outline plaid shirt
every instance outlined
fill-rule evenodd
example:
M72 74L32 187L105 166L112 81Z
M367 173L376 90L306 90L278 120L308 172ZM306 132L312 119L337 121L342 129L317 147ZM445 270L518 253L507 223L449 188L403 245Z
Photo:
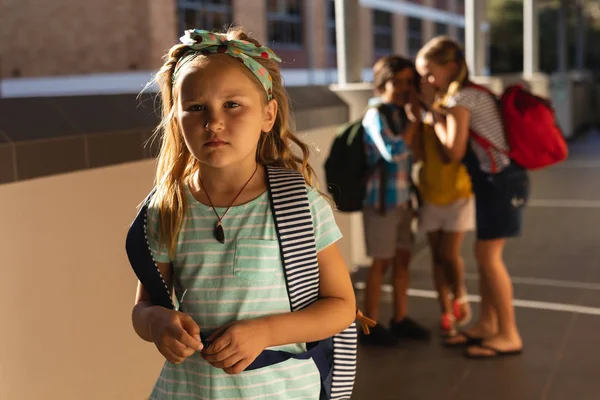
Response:
M394 132L403 132L406 127L406 118L402 119L400 113L405 111L389 103L383 106L391 108L392 113L393 128L389 126L386 119L375 106L380 99L373 99L368 103L371 107L363 117L362 124L365 129L365 148L369 167L374 166L380 159L384 158L387 172L387 181L385 195L385 211L393 210L409 201L410 152L403 139L402 133L395 136ZM380 204L380 170L376 168L374 173L368 178L366 196L364 206L378 208Z

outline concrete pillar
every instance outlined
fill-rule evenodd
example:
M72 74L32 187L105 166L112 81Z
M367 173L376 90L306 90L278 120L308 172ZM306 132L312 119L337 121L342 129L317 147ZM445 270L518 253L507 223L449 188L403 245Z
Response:
M362 81L362 59L360 49L358 45L360 37L360 30L356 29L359 24L359 0L335 0L336 22L337 55L338 75L338 82L341 87L349 83L356 83Z
M473 76L480 76L489 72L487 69L488 48L487 43L488 30L488 25L486 21L486 1L478 0L465 0L465 51L467 64Z
M156 69L162 66L162 59L172 45L176 43L183 32L178 32L177 13L176 0L166 0L161 2L151 1L147 1L148 12L147 17L144 22L148 25L145 25L149 49L149 60L147 65L145 64L138 66L141 68L149 68Z
M397 14L393 14L393 27L394 31L393 35L393 51L395 54L404 56L408 55L408 37L407 33L408 29L408 19L406 15Z
M261 1L234 0L232 2L232 8L233 20L235 24L243 26L247 32L251 32L252 37L261 43L272 45L267 42L268 38L267 15L267 1Z
M560 0L560 6L558 16L558 57L557 64L558 72L561 73L566 74L568 70L568 49L567 30L568 8L567 0Z
M524 5L523 12L524 16L523 21L524 25L523 46L523 74L526 78L536 74L539 70L539 18L536 0L524 0L523 5Z
M435 37L435 22L430 19L422 19L422 43L424 44L431 40L431 39ZM430 7L435 9L435 0L424 0L423 5Z
M456 39L458 36L458 26L451 23L448 27L448 36L449 36ZM448 0L448 11L454 13L458 13L458 9L457 0Z
M360 35L359 45L362 58L362 68L370 68L373 66L374 54L374 31L373 10L369 8L361 6L359 12L360 20L358 25L357 25L360 32L359 37Z
M325 0L306 0L304 12L306 17L305 22L305 34L304 36L307 49L309 76L309 84L316 84L318 80L317 70L326 67L327 59L327 26Z

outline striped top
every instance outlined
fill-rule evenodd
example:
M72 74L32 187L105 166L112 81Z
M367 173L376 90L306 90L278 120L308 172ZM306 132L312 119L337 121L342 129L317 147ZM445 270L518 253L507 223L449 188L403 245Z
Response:
M366 133L365 138L365 146L368 166L372 167L383 158L387 172L386 196L385 203L386 210L392 210L406 203L409 199L410 152L401 134L406 127L406 118L401 118L401 113L405 112L392 104L383 105L391 108L394 126L390 127L386 119L377 108L373 107L368 110L363 118L362 123ZM367 207L379 207L380 189L380 172L377 168L374 173L368 178L366 188L366 196L364 204ZM379 99L372 99L369 105L374 106Z
M497 148L507 151L509 150L509 146L507 142L502 120L499 112L497 103L495 98L488 93L470 86L462 89L455 95L448 100L447 107L450 108L460 106L467 108L470 112L469 128L492 143ZM485 172L492 172L492 163L490 157L480 144L475 142L475 140L469 140L470 146L479 162L480 169ZM490 151L495 163L497 169L496 172L500 172L510 164L510 158L505 154L491 147Z
M213 231L216 218L211 207L199 203L186 187L189 208L178 242L174 260L170 260L165 251L159 251L157 236L158 228L156 208L149 207L148 238L156 261L173 263L175 293L178 298L187 290L180 309L193 317L203 331L207 332L232 321L290 312L290 305L280 256L280 252L267 192L243 205L232 207L222 222L225 232L226 241L224 245L214 240ZM165 364L149 399L318 399L320 391L320 378L313 360L291 360L269 367L230 376L206 362L198 355L193 355L180 365ZM337 241L341 236L328 203L314 188L307 188L316 242L317 252ZM296 353L306 351L305 342L271 348ZM226 208L216 208L220 216Z

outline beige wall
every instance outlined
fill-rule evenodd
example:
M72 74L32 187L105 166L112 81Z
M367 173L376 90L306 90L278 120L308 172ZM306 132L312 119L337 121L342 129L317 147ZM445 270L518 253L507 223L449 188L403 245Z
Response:
M3 246L0 286L0 314L3 318L0 333L0 399L15 400L138 400L148 395L162 365L161 357L153 345L144 342L136 336L131 326L130 314L134 299L136 280L125 255L124 241L128 226L135 215L137 205L152 186L153 161L143 161L119 166L73 173L0 186L0 242ZM311 161L319 177L323 176L323 164L337 126L299 133L315 149ZM345 258L349 262L350 234L339 242ZM339 215L341 229L347 233L347 218Z
M145 70L154 68L160 63L162 54L176 41L175 0L121 0L117 1L101 0L70 0L50 1L28 0L0 0L0 13L3 17L0 26L0 76L11 77L16 69L23 76L42 76L126 71L132 69Z
M56 176L0 186L0 241L3 245L2 276L0 283L0 314L3 320L0 332L0 399L31 400L35 399L68 400L142 399L148 393L161 366L161 360L153 346L138 339L131 327L130 314L135 292L135 276L128 265L124 249L124 238L136 207L152 184L152 161Z

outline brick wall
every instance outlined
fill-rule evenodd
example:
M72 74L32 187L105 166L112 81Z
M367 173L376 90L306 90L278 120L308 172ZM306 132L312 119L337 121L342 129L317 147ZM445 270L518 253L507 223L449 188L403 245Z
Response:
M0 13L3 17L0 27L0 77L22 76L27 77L111 72L150 69L160 64L160 56L175 41L175 0L84 0L41 1L37 0L0 0Z
M134 70L154 70L162 64L162 57L177 40L180 34L177 30L176 0L0 0L0 14L4 17L0 26L0 77L22 76L27 77L119 72ZM326 5L329 0L306 0L304 24L305 42L302 50L275 49L286 61L282 68L307 68L312 64L316 68L335 65L335 55L329 54L326 47ZM266 14L266 1L250 0L232 0L233 23L242 26L261 42L266 43L268 36L268 20ZM371 67L374 59L372 10L360 6L360 28L362 32L359 45L363 55L364 67ZM406 17L395 15L394 50L402 54L406 54ZM446 5L450 11L461 13L458 0L410 0L414 2L434 7ZM424 42L434 34L434 24L429 21L423 21ZM449 34L456 36L456 28L450 25Z

